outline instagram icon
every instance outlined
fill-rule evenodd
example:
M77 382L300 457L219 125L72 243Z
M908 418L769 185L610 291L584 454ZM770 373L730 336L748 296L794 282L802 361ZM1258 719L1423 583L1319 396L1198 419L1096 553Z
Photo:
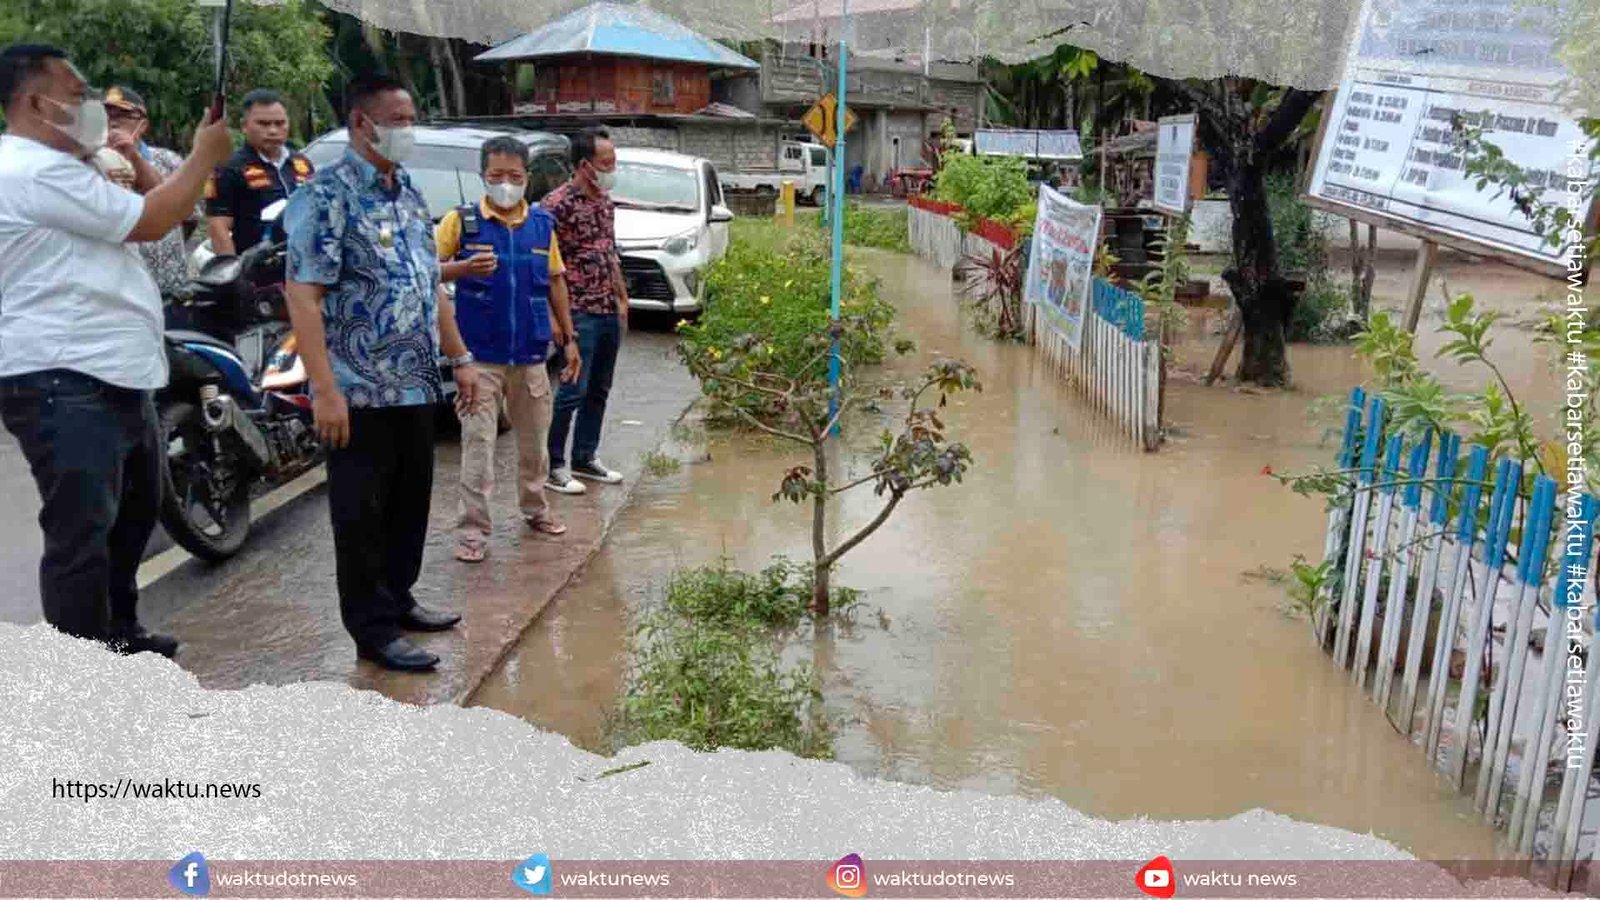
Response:
M865 880L864 864L859 854L852 853L838 860L830 869L827 875L827 886L835 893L843 897L858 898L866 896L867 892Z

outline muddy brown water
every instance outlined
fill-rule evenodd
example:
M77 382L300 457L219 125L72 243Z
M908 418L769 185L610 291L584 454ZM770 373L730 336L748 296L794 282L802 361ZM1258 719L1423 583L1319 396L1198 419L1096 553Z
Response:
M865 591L865 607L794 652L812 661L822 676L838 759L865 774L940 787L1055 797L1096 817L1210 819L1256 808L1384 837L1424 858L1484 859L1504 855L1492 832L1312 643L1306 621L1283 612L1284 590L1243 573L1320 554L1324 522L1318 501L1298 497L1261 472L1327 464L1333 451L1306 411L1314 397L1347 390L1361 375L1349 347L1293 347L1297 390L1258 394L1202 387L1178 371L1168 388L1172 440L1158 454L1141 454L1106 426L1023 346L993 344L965 327L944 273L913 258L869 255L921 350L894 369L912 373L936 353L963 357L980 368L985 390L955 401L946 419L977 460L964 485L917 494L842 566L838 582ZM623 685L631 617L657 598L671 570L726 558L744 569L761 568L773 554L807 555L809 518L801 508L770 502L781 472L804 457L747 436L715 434L668 445L684 468L643 485L599 556L542 618L474 698L477 704L501 708L602 752L606 717ZM1195 319L1179 364L1203 370L1213 348L1205 322ZM875 509L869 492L844 504L844 518L860 523ZM852 427L852 440L869 439L882 424L868 420ZM1517 369L1529 385L1545 380L1536 360ZM1450 372L1458 387L1483 383L1478 373Z

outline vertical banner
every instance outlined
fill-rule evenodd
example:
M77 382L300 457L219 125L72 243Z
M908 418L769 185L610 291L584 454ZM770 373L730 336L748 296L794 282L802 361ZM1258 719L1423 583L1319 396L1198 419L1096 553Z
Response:
M1102 215L1101 206L1081 204L1041 184L1024 297L1026 302L1038 305L1052 328L1064 337L1074 351L1081 348L1084 318L1087 312L1093 277L1093 264Z
M1155 174L1154 207L1177 216L1188 212L1190 169L1193 153L1196 120L1193 114L1165 117L1159 119Z

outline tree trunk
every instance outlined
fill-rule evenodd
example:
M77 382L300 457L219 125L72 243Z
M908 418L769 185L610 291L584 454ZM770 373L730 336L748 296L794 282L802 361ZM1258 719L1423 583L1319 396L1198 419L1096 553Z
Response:
M446 117L454 115L451 105L451 95L440 48L440 39L425 36L424 40L428 49L438 95L438 101L441 112Z
M828 553L826 545L826 520L827 496L825 491L813 498L812 544L814 557L813 568L813 592L811 608L817 617L827 617L829 610L831 564L827 561ZM827 443L824 435L814 445L815 482L825 486L829 484L828 476Z
M1287 331L1295 300L1288 283L1278 271L1278 255L1269 212L1264 168L1256 163L1239 161L1227 180L1233 220L1232 231L1234 267L1223 273L1240 309L1244 332L1244 346L1236 378L1241 382L1279 388L1288 384Z
M463 72L453 42L447 38L440 38L441 50L450 78L456 115L461 116L468 115L466 89Z

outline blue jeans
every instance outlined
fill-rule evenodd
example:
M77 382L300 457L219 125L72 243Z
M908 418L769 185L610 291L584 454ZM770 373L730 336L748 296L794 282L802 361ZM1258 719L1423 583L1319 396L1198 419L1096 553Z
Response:
M578 312L573 315L582 363L579 378L575 383L560 385L554 403L553 418L549 433L549 453L551 470L564 468L568 459L567 448L569 431L573 431L573 418L576 413L576 426L570 459L577 465L592 462L597 455L607 401L612 384L622 336L620 319L616 314L602 315Z
M40 524L44 543L39 575L43 614L51 626L76 637L105 641L128 636L137 629L137 570L157 521L161 496L164 449L151 392L120 388L72 370L49 370L0 379L0 417L21 446L41 496Z

